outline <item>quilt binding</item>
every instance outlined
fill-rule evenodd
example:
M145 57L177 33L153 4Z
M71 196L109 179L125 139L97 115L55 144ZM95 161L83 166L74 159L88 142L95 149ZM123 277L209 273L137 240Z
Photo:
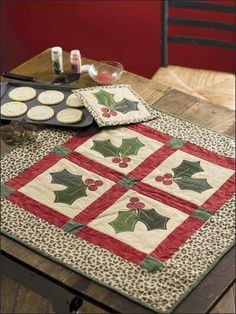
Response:
M202 275L191 287L190 289L186 291L186 293L182 295L176 303L170 308L169 308L168 312L159 310L154 307L147 304L130 295L119 290L105 283L100 281L93 277L81 271L76 268L72 267L51 255L44 252L21 240L10 233L3 230L0 232L9 238L14 240L18 242L27 248L59 264L70 270L71 270L95 282L120 294L124 296L130 300L157 313L163 314L170 313L185 299L194 288L198 286L198 285L205 277L218 263L224 256L224 255L232 249L235 245L235 243L231 243L231 244L228 248L223 251L221 255L217 258L215 260L212 264Z
M108 287L113 290L135 302L158 313L166 313L166 311L159 310L155 307L151 306L148 304L139 300L134 297L115 288L105 283L100 281L93 277L77 269L72 267L58 259L47 253L34 247L10 233L2 229L2 233L6 235L6 236L15 240L34 251L41 254L41 255L53 260L69 269L70 269L104 286ZM171 307L172 308L168 308L168 312L174 310L183 300L202 280L215 266L230 249L235 245L233 241L227 248L222 251L221 255L214 259L214 261L200 277L192 285ZM167 113L159 111L161 115L162 114L169 116L171 116L178 120L186 121L204 130L204 129L217 134L222 137L225 137L229 139L233 139L234 138L211 130L200 126L197 124L187 120L187 119L180 118L174 115ZM18 147L14 147L12 151ZM151 123L145 123L148 125ZM190 142L192 141L188 140Z

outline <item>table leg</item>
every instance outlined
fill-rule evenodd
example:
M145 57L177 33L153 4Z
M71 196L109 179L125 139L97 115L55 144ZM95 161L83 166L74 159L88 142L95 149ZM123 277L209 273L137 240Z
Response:
M69 296L63 293L60 296L60 294L53 300L52 301L52 307L55 314L75 314L79 313L79 309L82 305L83 304L83 300L80 298L76 296Z
M11 259L11 258L3 254L1 256L1 273L40 295L46 299L52 302L54 310L56 314L69 314L76 313L82 305L83 299L67 290L65 287L61 286L47 278L33 271Z

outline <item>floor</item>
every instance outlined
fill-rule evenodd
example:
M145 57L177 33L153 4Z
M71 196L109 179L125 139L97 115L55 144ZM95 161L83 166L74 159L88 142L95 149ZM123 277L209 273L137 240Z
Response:
M33 292L13 281L4 276L1 276L1 306L0 313L3 314L17 313L18 314L24 314L28 313L33 314L39 314L53 313L52 306L50 302ZM235 287L231 288L221 301L210 313L213 314L234 314L235 312ZM105 313L100 311L94 306L90 304L85 303L80 310L80 313L100 313L98 314Z

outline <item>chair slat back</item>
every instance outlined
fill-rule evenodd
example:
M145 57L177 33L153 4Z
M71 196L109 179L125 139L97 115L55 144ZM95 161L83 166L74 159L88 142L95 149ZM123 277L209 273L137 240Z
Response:
M161 54L162 66L168 66L168 42L178 43L183 44L204 45L220 47L223 48L236 50L236 45L235 41L230 41L219 39L215 39L206 37L188 36L176 34L177 35L168 35L168 26L171 25L184 26L212 28L229 32L236 32L236 25L232 23L210 20L204 20L197 18L175 17L169 17L169 8L178 8L198 10L212 11L225 13L235 15L236 11L236 5L231 5L225 4L191 0L162 0L162 10L161 33Z

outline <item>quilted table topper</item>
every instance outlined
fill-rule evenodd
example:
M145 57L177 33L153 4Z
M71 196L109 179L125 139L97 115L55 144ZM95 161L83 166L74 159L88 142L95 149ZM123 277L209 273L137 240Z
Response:
M42 144L40 152L34 149L33 144L16 149L3 157L2 214L2 224L3 232L55 259L73 269L96 280L157 311L170 311L180 300L212 266L220 256L232 246L234 234L232 227L234 183L234 159L231 139L192 125L159 112L160 117L157 122L146 124L137 124L80 135L50 130L41 132ZM176 136L177 124L179 136ZM210 135L211 140L205 138Z
M157 116L157 112L150 107L131 87L130 85L124 84L118 84L120 85L107 86L103 86L81 89L74 91L80 98L85 106L93 116L99 127L105 126L118 125L122 125L150 120Z

